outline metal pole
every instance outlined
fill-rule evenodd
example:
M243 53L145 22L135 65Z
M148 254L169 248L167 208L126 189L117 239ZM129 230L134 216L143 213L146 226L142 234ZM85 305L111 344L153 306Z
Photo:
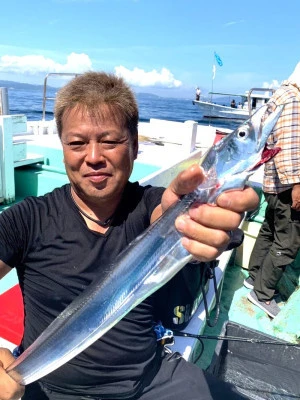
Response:
M8 91L6 87L0 87L0 115L9 115L9 108L8 95Z

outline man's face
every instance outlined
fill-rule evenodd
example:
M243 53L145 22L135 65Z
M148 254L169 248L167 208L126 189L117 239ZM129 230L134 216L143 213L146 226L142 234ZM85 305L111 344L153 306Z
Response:
M84 113L77 109L73 109L69 112L64 114L62 122L63 128L61 138L63 148L65 168L71 184L77 194L82 200L89 201L108 201L115 200L123 191L132 171L134 161L137 156L138 144L137 139L132 139L128 131L124 128L108 117L104 120L95 122L95 120L90 118L88 114Z

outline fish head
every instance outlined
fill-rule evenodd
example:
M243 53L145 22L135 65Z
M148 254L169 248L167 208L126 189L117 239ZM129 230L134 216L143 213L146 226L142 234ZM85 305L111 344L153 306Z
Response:
M232 132L224 137L209 150L205 156L201 164L206 176L206 187L214 185L216 189L213 198L215 199L222 191L241 188L244 186L247 179L257 168L260 163L263 150L265 147L267 140L283 110L283 105L275 107L268 103L259 108L251 117Z

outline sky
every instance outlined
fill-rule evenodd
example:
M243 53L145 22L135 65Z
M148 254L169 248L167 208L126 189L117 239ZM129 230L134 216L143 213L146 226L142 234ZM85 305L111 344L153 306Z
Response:
M0 69L0 79L27 83L42 84L47 73L57 72L80 73L89 70L112 72L123 77L137 92L152 93L162 96L188 98L194 97L196 85L200 87L203 96L209 92L243 93L253 87L276 87L292 73L300 58L300 0L248 1L198 0L11 0L1 2ZM49 78L48 85L59 86L58 79ZM220 57L223 65L218 65L214 52ZM213 67L216 73L213 80Z

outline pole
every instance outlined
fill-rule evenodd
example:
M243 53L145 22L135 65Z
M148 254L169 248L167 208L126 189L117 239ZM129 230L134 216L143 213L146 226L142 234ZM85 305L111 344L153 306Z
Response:
M8 91L6 87L0 87L0 115L9 115L9 108L8 95Z

